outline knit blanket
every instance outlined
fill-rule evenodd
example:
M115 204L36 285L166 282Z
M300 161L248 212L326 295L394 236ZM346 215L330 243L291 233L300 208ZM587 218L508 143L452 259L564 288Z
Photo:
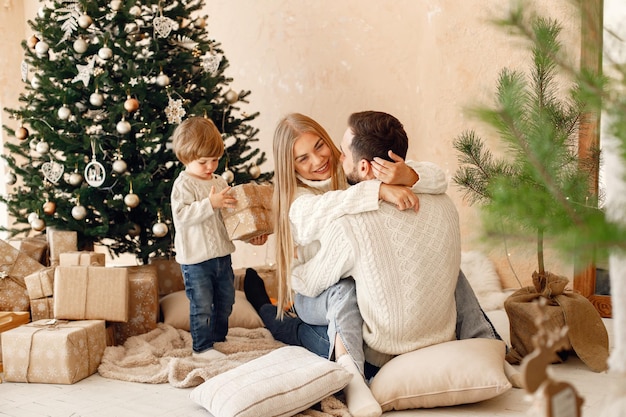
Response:
M118 380L156 384L167 383L179 388L189 388L199 385L208 379L268 353L285 345L273 338L268 330L264 328L249 329L239 328L230 328L225 342L216 343L214 348L227 356L213 360L199 360L192 357L192 341L190 333L159 322L156 329L144 334L128 338L124 344L119 346L109 346L105 350L98 372L103 377ZM314 408L301 412L296 416L321 417L350 417L346 405L336 397L332 396L325 399Z

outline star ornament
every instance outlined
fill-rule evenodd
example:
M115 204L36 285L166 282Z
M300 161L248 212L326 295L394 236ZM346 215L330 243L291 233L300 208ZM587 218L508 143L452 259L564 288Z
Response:
M90 60L87 65L82 65L78 64L76 65L78 73L72 81L73 82L83 81L85 87L87 87L89 83L91 76L93 72L95 61L95 55Z

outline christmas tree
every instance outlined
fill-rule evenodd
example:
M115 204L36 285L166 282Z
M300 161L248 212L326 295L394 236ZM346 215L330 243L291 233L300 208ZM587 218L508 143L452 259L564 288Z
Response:
M494 129L505 146L504 156L497 158L474 131L465 132L455 139L454 146L459 153L459 168L452 180L465 191L466 198L472 203L482 203L485 232L489 236L524 242L535 240L537 247L537 280L545 279L544 254L544 239L548 238L571 255L575 252L581 255L580 262L589 261L593 253L592 242L573 239L572 229L579 227L592 228L603 215L597 208L597 195L589 194L589 186L599 154L595 152L586 159L579 157L577 150L578 132L587 101L582 100L577 82L573 80L570 90L561 94L564 77L558 78L559 60L563 58L558 37L562 28L556 21L544 18L535 18L530 26L519 26L528 29L528 37L534 41L532 48L533 64L530 77L519 71L504 69L499 76L496 94L496 106L475 108L476 115ZM521 15L513 15L512 19L521 19Z
M172 151L169 141L174 128L185 118L193 115L211 118L222 133L226 149L218 171L231 184L270 180L272 172L262 172L259 166L266 161L265 153L251 146L259 131L249 124L259 113L247 114L238 105L247 102L249 91L235 91L228 87L232 80L223 74L229 63L219 45L207 35L207 16L201 15L203 0L181 0L170 2L155 0L130 1L114 0L61 0L40 8L35 19L28 22L35 35L21 43L25 54L21 69L26 92L20 96L21 108L4 110L19 122L16 130L4 125L5 131L18 140L6 141L4 158L9 169L7 183L13 185L9 194L1 197L15 223L5 229L12 235L45 230L46 226L78 232L79 249L88 249L95 243L106 244L112 254L133 253L145 263L150 256L170 254L172 246L173 227L169 202L172 183L182 168Z

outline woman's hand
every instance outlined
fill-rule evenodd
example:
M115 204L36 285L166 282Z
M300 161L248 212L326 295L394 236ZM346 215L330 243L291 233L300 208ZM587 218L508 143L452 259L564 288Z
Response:
M405 160L391 151L388 152L389 157L396 162L391 162L378 157L375 157L371 164L375 177L379 180L386 184L401 185L412 187L419 179L419 175L403 161Z
M259 246L265 244L267 240L269 235L268 234L264 234L262 235L256 236L247 241L247 243L249 243L253 245L257 245Z
M398 209L402 211L407 209L412 208L417 212L419 209L419 197L411 191L408 187L399 185L391 185L382 183L380 189L379 194L379 198L392 204L396 205Z

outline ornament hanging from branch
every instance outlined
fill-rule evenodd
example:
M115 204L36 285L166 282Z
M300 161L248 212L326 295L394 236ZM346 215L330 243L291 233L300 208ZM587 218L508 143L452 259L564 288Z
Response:
M42 170L45 179L51 183L56 185L63 174L64 170L64 166L57 162L53 161L49 161L42 164L41 170Z
M59 42L59 44L65 41L71 37L74 31L76 31L79 25L78 20L82 15L79 6L79 0L60 0L63 6L56 9L57 18L57 22L62 22L61 28L65 34Z
M159 15L153 19L154 31L156 37L163 38L167 38L170 34L172 30L177 30L178 26L177 22L167 17L163 16L162 11L163 10L159 10Z
M71 82L75 82L82 81L85 87L87 87L90 81L91 75L93 74L95 62L95 54L89 60L87 65L83 65L77 64L76 66L78 73Z
M85 168L85 174L84 172L85 181L92 187L97 187L101 186L104 182L106 177L106 172L104 167L101 163L96 160L96 150L95 139L92 138L91 142L92 154L92 159Z
M201 59L201 65L204 71L214 76L219 66L221 59L217 55L211 52L206 52Z
M186 115L186 111L183 106L183 101L180 99L173 99L170 95L169 98L168 105L165 110L168 121L168 123L173 124L179 124L182 122L182 118Z

